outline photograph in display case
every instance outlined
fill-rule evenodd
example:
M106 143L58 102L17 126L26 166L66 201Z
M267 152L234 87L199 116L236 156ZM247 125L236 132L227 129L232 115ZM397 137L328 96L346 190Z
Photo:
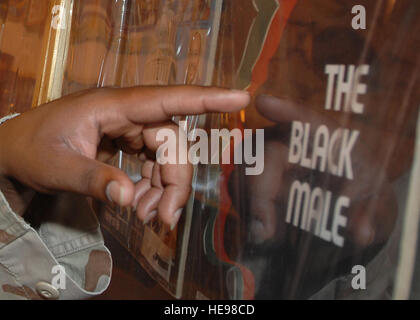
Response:
M233 209L239 212L244 230L237 261L252 272L256 299L378 299L391 298L396 287L403 227L407 214L407 194L412 168L420 93L418 89L418 55L411 50L420 43L418 34L407 30L419 30L420 4L408 1L387 1L381 2L359 1L278 1L279 7L272 19L261 50L251 48L241 61L247 61L256 52L260 55L253 69L243 64L235 82L260 97L244 112L244 128L265 128L265 170L261 176L246 176L241 166L236 166L232 175L227 177ZM367 11L366 21L369 30L353 28L352 21L355 16L351 9L360 4ZM355 288L353 280L359 269L366 272L366 291ZM252 47L251 39L256 40L251 31L247 44ZM231 245L225 240L226 249Z
M225 6L224 11L231 19L221 30L221 39L227 33L226 42L232 41L235 45L219 44L227 48L222 61L224 71L233 63L235 72L231 82L217 84L248 90L253 96L260 96L241 114L239 122L232 116L227 127L265 129L265 169L261 176L247 176L242 165L228 165L215 168L218 194L213 196L196 191L196 201L188 260L189 289L187 298L210 299L388 299L401 290L401 275L408 269L399 261L402 245L403 225L407 223L409 182L412 178L412 168L420 95L418 88L418 58L411 49L420 43L417 33L405 32L419 29L420 5L409 1L376 3L363 0L369 32L352 28L352 8L360 2L314 1L258 1L246 3L241 1L242 8L251 8L247 14L254 19L236 19L237 1ZM365 287L354 282L361 271L366 277ZM208 127L217 128L221 123L211 123ZM245 24L248 31L243 36Z
M418 160L415 156L420 98L419 83L420 1L322 0L67 0L68 39L49 26L52 16L47 0L11 0L0 2L0 116L25 111L59 97L98 87L117 87L183 85L217 86L249 91L252 103L236 114L175 117L173 121L188 133L197 129L264 130L264 172L260 175L246 175L247 164L199 164L194 167L191 195L178 224L173 230L156 217L144 225L137 217L134 209L91 202L98 214L106 244L112 253L115 275L110 289L102 297L209 299L361 299L420 298L419 274L420 256L413 242L418 239L418 231L408 232L414 210L408 204L417 190L415 173ZM118 141L106 162L124 171L135 183L141 180L144 157L118 151ZM365 9L367 29L354 27L354 7ZM232 155L247 142L245 135L241 141L218 152ZM57 52L61 52L61 68L53 69L51 61L57 61ZM353 282L360 272L365 275L364 282ZM59 88L58 95L50 95L50 87ZM50 84L44 76L57 74ZM44 88L48 95L38 97ZM411 271L415 280L410 283Z

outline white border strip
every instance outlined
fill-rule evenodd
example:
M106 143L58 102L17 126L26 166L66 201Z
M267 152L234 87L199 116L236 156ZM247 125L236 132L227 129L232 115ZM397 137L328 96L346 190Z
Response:
M400 251L398 265L396 275L396 280L393 295L393 299L400 300L404 300L409 299L410 295L411 285L415 264L415 260L417 252L418 230L420 218L420 198L419 194L420 190L420 112L419 114L417 124L417 129L415 149L415 153L413 161L413 165L406 205L406 207L403 224L402 235L400 245Z

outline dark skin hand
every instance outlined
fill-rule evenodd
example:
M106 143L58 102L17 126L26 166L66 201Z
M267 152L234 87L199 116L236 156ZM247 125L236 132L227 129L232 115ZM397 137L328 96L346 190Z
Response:
M176 87L137 87L121 89L95 89L68 96L37 108L7 122L0 126L0 175L11 177L33 190L44 193L52 193L67 191L90 196L103 201L110 201L124 207L130 206L136 208L139 219L147 222L157 213L163 222L172 226L176 224L190 194L193 169L189 164L183 165L177 164L159 165L152 158L147 161L142 172L143 179L137 184L133 183L125 173L118 169L97 160L100 154L99 147L105 138L115 141L126 151L133 153L141 153L147 150L155 154L161 142L156 141L157 132L163 128L172 128L178 134L177 126L170 121L173 116L177 116L218 112L233 112L242 109L249 103L250 97L246 92L223 89L188 86ZM5 193L6 197L17 193L16 187L9 184ZM17 213L23 213L21 198Z

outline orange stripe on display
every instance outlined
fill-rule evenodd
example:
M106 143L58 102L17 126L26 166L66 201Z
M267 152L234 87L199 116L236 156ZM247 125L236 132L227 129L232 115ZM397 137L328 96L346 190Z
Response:
M228 181L234 168L234 165L221 165L223 178L220 184L220 213L216 220L213 238L213 242L216 255L224 262L238 267L242 273L244 284L243 300L251 300L255 298L255 280L252 271L246 267L230 259L224 247L224 234L227 217L231 213L232 201L228 191ZM257 91L260 86L264 84L268 76L268 69L270 61L276 52L280 43L283 33L289 18L298 0L287 0L281 2L281 6L277 11L269 29L264 45L263 49L253 69L251 83L247 90L253 95ZM234 153L230 150L232 155Z
M248 90L251 94L255 94L259 87L264 84L267 79L268 75L268 69L269 63L276 51L278 47L289 18L295 6L296 6L297 0L286 0L281 2L281 6L278 10L273 20L265 42L264 47L258 60L252 72L252 76L251 83Z

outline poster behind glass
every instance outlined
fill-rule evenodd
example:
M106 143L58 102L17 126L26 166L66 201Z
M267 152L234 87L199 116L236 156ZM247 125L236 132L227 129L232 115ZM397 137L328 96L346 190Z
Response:
M245 170L254 164L244 158L241 165L200 165L195 168L194 191L177 230L171 232L156 219L145 227L134 217L130 209L106 207L101 219L105 237L114 257L114 263L132 274L144 269L173 296L194 299L387 299L394 296L400 274L406 267L402 260L407 221L407 206L413 174L418 109L420 104L419 67L420 4L414 1L262 0L197 1L143 0L132 1L74 0L68 58L63 81L63 95L86 89L105 86L188 84L214 85L248 90L253 97L251 106L237 114L186 118L185 129L203 128L252 129L264 129L264 144L251 143L254 152L263 147L264 169L260 175L247 175ZM0 3L0 115L30 110L43 58L43 44L51 14L46 1L11 0ZM118 152L109 162L126 170L135 181L141 179L141 160ZM366 9L366 28L354 28L352 8L358 4ZM408 296L418 299L418 254ZM228 150L232 154L247 142L241 141ZM137 281L144 281L144 276L137 276Z

